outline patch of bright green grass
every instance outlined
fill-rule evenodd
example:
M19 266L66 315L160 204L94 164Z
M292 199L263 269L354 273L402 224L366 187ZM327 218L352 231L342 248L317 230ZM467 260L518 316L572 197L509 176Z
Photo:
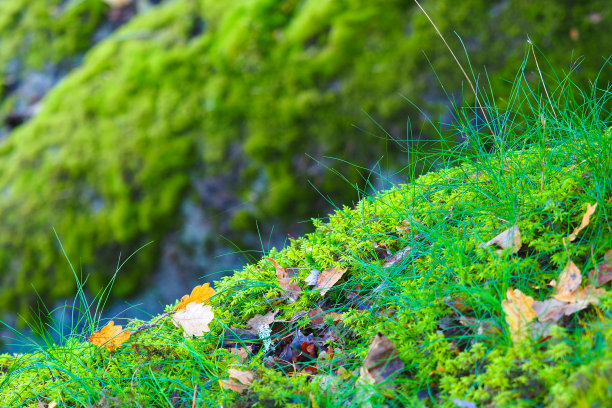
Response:
M105 323L90 314L84 294L76 311L86 315L88 321L54 344L50 341L32 345L30 353L0 356L0 406L39 406L55 401L61 406L174 406L275 406L310 407L383 406L456 406L458 399L482 406L608 406L612 401L612 352L611 295L602 295L600 303L560 320L546 335L514 343L501 306L508 288L518 289L537 300L548 299L553 289L546 284L557 277L570 258L583 272L583 280L612 246L612 232L609 213L612 209L612 150L610 124L610 89L608 83L584 93L567 78L539 90L524 85L523 72L517 78L507 110L501 111L484 98L482 108L464 108L457 110L457 130L468 139L443 151L436 170L396 187L363 197L354 207L341 207L326 220L314 220L315 231L266 254L284 267L298 268L294 281L304 289L296 302L288 303L278 285L274 266L265 257L213 285L218 292L210 301L215 315L210 332L201 338L186 338L167 316L146 330L135 330L144 322L131 321L123 326L135 332L123 346L111 353L86 341L93 331ZM405 368L381 384L367 385L357 379L371 340L380 331L394 343ZM328 339L318 344L317 359L286 364L274 358L297 331ZM303 282L313 269L323 270L334 265L348 270L324 297ZM520 228L522 247L516 254L479 246L514 224ZM219 379L227 379L230 367L253 372L255 380L242 394L222 388ZM268 334L249 337L239 333L251 317L279 310ZM566 237L579 225L587 203L599 205L589 224L572 243ZM317 328L312 317L299 315L316 308L342 314L340 318L329 317ZM399 262L385 266L388 254L396 254L410 246ZM257 351L242 358L234 350L250 344ZM481 128L472 124L475 111L487 120Z

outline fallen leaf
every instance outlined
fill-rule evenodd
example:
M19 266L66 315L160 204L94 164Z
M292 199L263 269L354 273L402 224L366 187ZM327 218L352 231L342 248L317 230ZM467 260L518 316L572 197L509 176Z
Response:
M246 361L252 351L252 346L247 346L245 347L240 347L230 348L230 352L235 355L238 356L239 360L242 362Z
M219 384L222 389L228 389L235 392L240 393L242 393L248 386L232 380L227 380L219 379Z
M258 333L261 327L265 325L270 325L274 322L277 311L272 311L264 315L258 314L253 317L247 321L247 325L251 329L246 331L253 333Z
M612 250L610 250L605 253L603 262L597 263L597 273L594 269L589 272L589 277L591 280L595 280L595 275L597 278L597 285L603 285L607 283L612 280Z
M495 251L500 255L504 249L509 249L511 254L514 254L518 252L522 246L521 241L521 236L520 231L517 224L502 232L487 242L479 244L478 247L485 247L494 245L502 249Z
M383 267L386 268L390 267L396 264L406 258L406 257L410 252L412 248L411 246L406 246L395 254L389 258L385 260Z
M99 331L95 331L93 335L89 337L89 341L96 345L100 347L105 347L111 352L122 345L130 336L130 331L122 331L122 326L115 326L113 321L111 321Z
M525 339L528 335L527 327L530 322L534 320L537 314L533 309L534 299L531 297L524 294L518 289L514 289L508 288L507 293L507 299L502 301L502 308L505 314L505 319L510 329L512 339L515 343Z
M305 280L305 281L309 286L313 286L317 284L317 280L319 276L321 273L321 271L314 269L313 269Z
M364 360L363 365L360 369L360 379L371 384L377 384L382 382L390 376L398 372L404 368L404 363L399 359L399 355L394 344L382 333L378 333L373 340L372 343Z
M312 309L308 312L308 316L311 320L311 324L315 326L319 326L324 324L325 322L325 312L320 308L314 308L316 309Z
M570 260L559 276L559 278L555 285L552 298L559 300L570 302L572 298L575 298L575 292L578 288L582 279L582 275L580 269Z
M214 318L214 314L210 305L205 305L201 303L188 303L186 309L175 313L172 317L173 323L178 327L182 327L186 336L202 337L205 333L210 331L208 325Z
M320 273L317 279L317 283L316 288L321 289L320 295L323 296L339 281L348 268L340 268L332 267L326 269Z
M275 266L277 279L281 288L286 292L289 302L293 302L298 299L301 291L301 288L295 283L291 282L291 279L297 275L297 269L285 268L281 267L275 260L269 257L265 257Z
M205 283L205 284L197 286L193 289L190 295L185 295L182 297L180 302L175 309L177 311L181 310L185 310L186 306L190 303L201 303L205 302L216 293L214 289L209 286L209 283Z
M401 221L401 225L396 227L396 231L403 233L410 234L413 230L412 222L406 219ZM419 219L415 218L414 217L414 222L418 223L422 223Z
M597 207L597 203L593 204L591 204L587 203L587 209L583 216L580 226L574 229L574 231L568 236L568 240L571 242L575 240L577 236L585 227L589 225L591 215L594 213Z
M238 380L241 384L245 385L249 385L253 382L254 378L253 372L249 371L243 371L232 368L231 367L228 371L228 375L230 379L231 378Z
M561 317L570 315L584 309L591 304L587 301L582 301L571 303L555 299L548 299L544 301L535 301L533 307L534 310L537 314L538 320L542 322L552 321L553 322L557 322Z

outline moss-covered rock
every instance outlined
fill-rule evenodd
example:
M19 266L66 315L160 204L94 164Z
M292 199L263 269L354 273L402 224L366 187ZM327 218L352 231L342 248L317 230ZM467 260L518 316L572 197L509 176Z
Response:
M275 217L286 220L313 215L326 201L309 187L309 182L336 200L347 202L355 193L325 165L344 173L348 182L364 186L356 166L326 158L332 156L368 167L384 152L386 142L353 130L350 125L373 128L363 109L401 141L407 117L415 129L421 127L422 115L397 95L402 92L433 114L441 113L442 93L434 91L423 49L450 93L455 94L462 80L460 70L451 62L434 29L411 1L207 1L175 0L143 14L90 51L81 65L48 95L38 116L5 139L0 147L0 211L4 217L0 237L0 268L4 271L0 291L1 308L24 308L33 301L32 284L46 300L73 294L74 282L50 228L55 227L71 259L93 277L88 281L94 291L114 272L119 253L129 253L150 240L158 240L180 224L177 210L186 197L206 205L207 197L192 186L193 181L217 175L226 183L224 194L246 205L225 210L236 231L254 226L253 218ZM465 2L429 1L424 3L443 34L456 46L453 30L460 31L476 69L486 63L496 75L491 87L496 91L502 89L504 76L511 77L522 61L526 34L545 49L551 62L568 65L572 48L586 57L576 79L591 77L601 65L601 49L607 49L609 38L601 21L610 18L603 1L565 5L554 1L542 3L469 1ZM119 296L137 289L158 258L156 249L139 251L124 270L130 277L117 286ZM91 30L99 13L87 11L89 22L73 30ZM404 165L401 152L390 148L391 165ZM78 49L81 43L68 39L57 48ZM316 166L307 154L325 166Z

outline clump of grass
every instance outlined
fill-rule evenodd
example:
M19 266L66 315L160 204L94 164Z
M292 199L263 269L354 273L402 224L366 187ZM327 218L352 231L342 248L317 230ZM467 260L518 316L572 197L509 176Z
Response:
M139 331L140 321L127 322L126 330L137 331L123 346L111 353L86 341L92 331L103 323L84 312L90 325L75 325L68 335L36 345L25 354L0 357L0 405L37 407L55 401L61 406L117 407L122 406L275 406L332 407L355 406L470 406L568 406L575 403L604 406L612 401L608 385L612 377L612 323L610 311L612 295L601 296L599 304L562 319L545 335L513 343L501 304L509 287L542 301L553 291L548 282L556 278L570 258L583 271L584 279L612 247L609 213L612 209L612 134L610 130L610 85L596 82L586 92L573 84L570 76L546 78L541 74L539 85L529 81L523 65L504 108L495 105L493 96L481 91L476 105L457 108L453 131L465 141L451 142L425 159L435 170L388 190L367 194L353 207L343 206L324 220L313 220L315 231L265 254L296 273L293 280L303 288L297 301L288 302L278 284L273 264L264 257L214 284L218 294L209 300L216 315L209 332L201 338L186 338L167 316ZM358 378L372 338L380 331L392 341L405 367L378 384L366 384ZM323 270L330 267L348 268L343 277L324 297L304 284L312 269ZM516 254L480 245L514 224L521 230L522 247ZM281 352L300 335L312 338L318 354L308 357L303 352L294 361L283 360ZM230 367L252 372L255 380L241 393L221 387L219 380L227 379ZM565 239L580 222L586 203L598 203L597 212L575 242ZM257 333L246 333L248 319L275 311L275 322ZM448 126L441 124L441 140L447 140ZM169 304L164 311L170 316L174 308ZM401 253L395 263L388 257ZM82 305L88 304L81 292Z

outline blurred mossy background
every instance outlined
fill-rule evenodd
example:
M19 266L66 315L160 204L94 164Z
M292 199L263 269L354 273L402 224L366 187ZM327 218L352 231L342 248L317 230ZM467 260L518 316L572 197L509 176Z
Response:
M76 284L51 228L55 228L75 268L87 275L90 292L97 293L115 272L120 253L123 258L151 240L155 242L134 255L122 270L113 290L117 297L129 297L154 285L168 297L157 302L171 301L193 286L196 278L231 267L241 258L234 253L224 261L217 255L233 251L231 241L244 250L261 249L258 236L278 244L287 233L301 234L301 221L330 211L326 197L347 204L358 199L356 188L366 188L367 170L382 159L399 181L427 165L416 166L417 152L439 148L441 140L461 142L460 134L438 135L428 128L426 117L452 123L450 100L459 104L469 93L464 77L428 20L411 0L107 0L0 0L0 134L0 312L25 311L41 296L47 303L73 296ZM496 104L503 106L513 79L523 61L528 38L541 49L552 67L580 83L596 77L612 47L609 31L612 11L609 1L423 0L422 4L467 67L464 46L479 82L489 81ZM526 62L534 80L539 76L532 58Z

